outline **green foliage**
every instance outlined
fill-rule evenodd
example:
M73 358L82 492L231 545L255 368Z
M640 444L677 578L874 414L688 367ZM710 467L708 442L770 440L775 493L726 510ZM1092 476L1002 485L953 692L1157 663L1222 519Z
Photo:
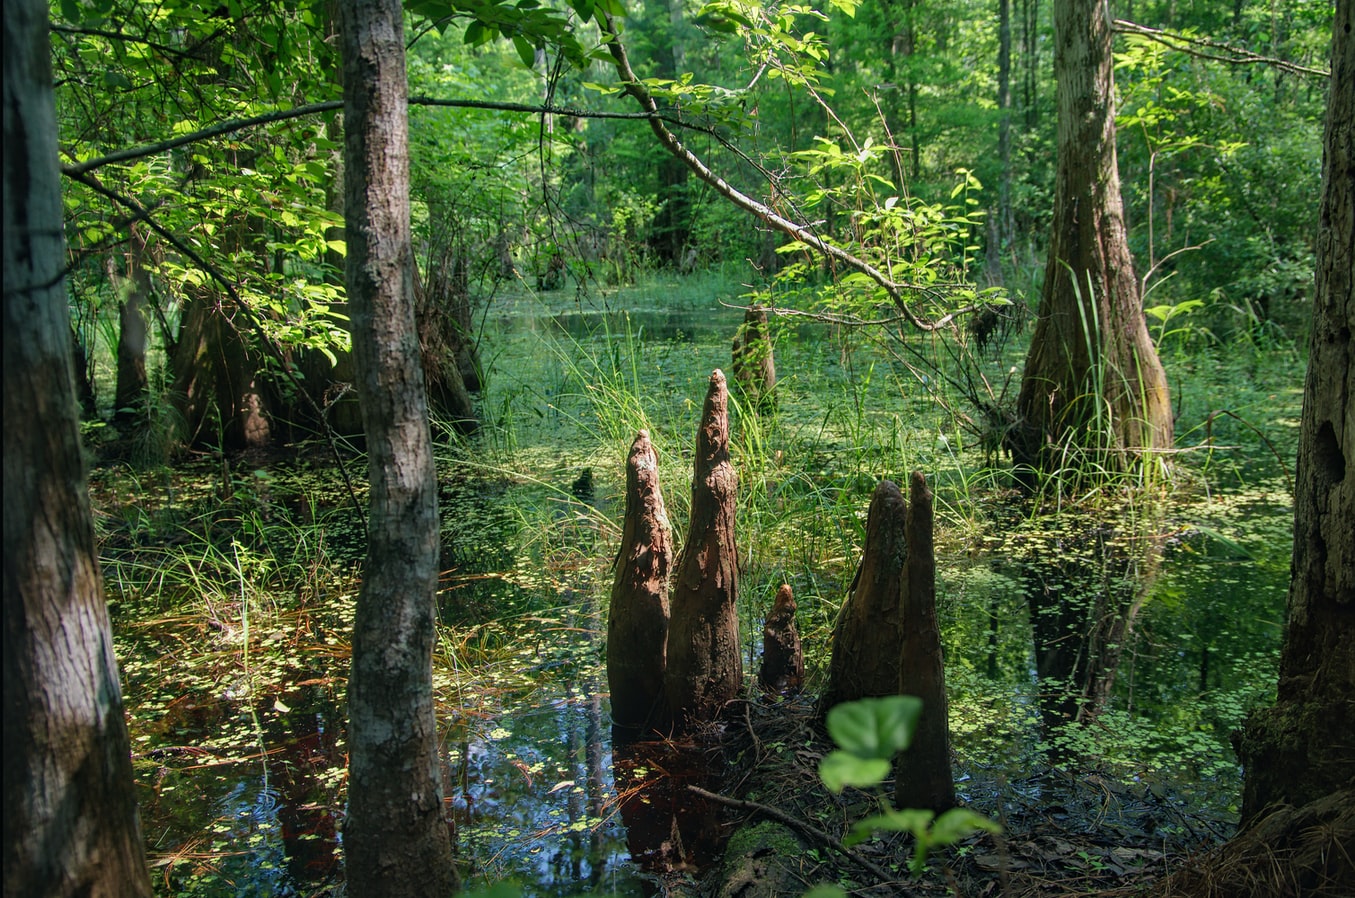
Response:
M878 786L888 776L894 756L908 747L921 712L921 701L914 696L888 696L863 699L834 706L827 715L826 724L830 735L839 747L820 762L820 778L831 791L838 793L848 786L863 788ZM910 870L916 876L923 872L929 850L958 842L978 832L1000 832L1001 828L986 817L964 808L952 808L937 816L933 811L914 809L894 810L884 796L879 797L884 812L855 822L843 844L850 846L865 841L878 831L911 833L915 841Z

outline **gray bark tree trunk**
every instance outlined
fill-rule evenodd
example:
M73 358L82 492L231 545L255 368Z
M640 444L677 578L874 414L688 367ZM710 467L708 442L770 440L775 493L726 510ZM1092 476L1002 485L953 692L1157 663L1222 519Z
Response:
M1355 729L1355 536L1355 478L1351 472L1355 454L1355 271L1355 34L1355 1L1339 0L1336 7L1323 171L1324 190L1320 207L1313 322L1296 473L1294 545L1286 631L1282 650L1277 704L1251 716L1239 744L1246 769L1242 814L1246 821L1276 802L1301 805L1355 784L1355 755L1350 746Z
M1052 237L1036 328L1025 366L1018 403L1020 420L1012 448L1015 462L1030 482L1035 472L1050 473L1073 466L1121 469L1150 452L1172 447L1173 427L1166 377L1146 327L1138 281L1127 243L1117 164L1111 33L1103 0L1055 0L1055 67L1058 113L1058 156Z
M3 8L3 313L4 427L3 746L3 891L6 896L150 896L150 888L133 789L130 749L95 543L80 442L63 267L65 263L55 107L50 66L47 4L36 0L12 0Z
M347 289L353 332L353 349L369 462L368 554L355 615L349 690L349 805L344 838L348 891L362 896L446 896L458 886L443 803L432 680L439 527L436 484L414 308L414 260L411 246L405 61L402 10L399 0L356 0L339 6L346 127L345 149Z

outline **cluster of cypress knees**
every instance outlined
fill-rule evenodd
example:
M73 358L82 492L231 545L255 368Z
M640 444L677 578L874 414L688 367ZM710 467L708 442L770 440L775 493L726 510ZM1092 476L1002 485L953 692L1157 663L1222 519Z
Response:
M735 535L736 475L729 456L729 400L725 375L718 369L711 374L697 437L688 534L677 557L659 482L656 452L646 430L636 434L627 459L625 515L610 601L606 659L615 735L621 741L686 734L715 719L742 692L744 676L736 603L740 570ZM827 681L816 706L822 715L838 703L876 696L907 694L923 699L923 711L911 744L896 768L896 793L903 806L943 810L954 805L943 665L935 605L932 496L921 472L910 479L910 499L889 479L878 483L870 504L862 559L835 627ZM768 694L798 691L804 683L804 665L791 586L782 584L765 619L759 687Z

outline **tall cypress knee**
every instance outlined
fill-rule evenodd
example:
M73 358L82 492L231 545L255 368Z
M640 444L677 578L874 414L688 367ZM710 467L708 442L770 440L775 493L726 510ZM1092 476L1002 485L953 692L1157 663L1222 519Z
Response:
M923 808L939 812L955 806L948 728L948 709L941 643L935 608L935 570L932 495L921 472L911 474L909 505L905 525L908 549L904 569L902 599L902 645L898 691L922 699L922 711L910 745L899 759L896 780L896 804L903 808Z
M670 526L659 484L656 455L647 431L641 430L634 439L627 461L626 503L621 545L616 559L608 622L607 669L614 725L624 730L637 730L658 724L657 715L663 698L669 613L669 576L673 555Z
M901 491L892 481L883 480L877 486L870 503L862 559L834 630L828 682L820 702L820 710L824 713L839 702L898 694L901 643L900 602L907 545L905 534L907 503Z
M736 608L738 577L735 523L736 476L729 458L728 396L725 376L718 368L711 376L697 440L689 531L678 559L668 638L668 663L664 689L677 729L715 718L723 706L738 694L743 676Z

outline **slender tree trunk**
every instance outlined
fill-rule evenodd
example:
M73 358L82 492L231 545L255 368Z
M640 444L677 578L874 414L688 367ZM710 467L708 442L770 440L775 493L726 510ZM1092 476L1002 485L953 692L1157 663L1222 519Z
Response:
M443 803L431 677L439 544L437 494L414 309L414 266L410 229L406 84L402 8L398 0L358 0L340 5L340 35L344 67L347 281L354 339L354 354L368 454L371 491L368 526L368 555L355 615L349 690L349 805L344 839L348 890L362 896L447 896L457 885Z
M1012 239L1014 227L1011 194L1012 169L1011 154L1011 0L998 0L999 25L998 38L998 80L997 99L999 120L998 149L1000 171L999 191L996 227L996 245L989 245L989 252L999 258ZM990 265L990 270L996 270L1000 279L1000 265Z
M1145 454L1172 447L1173 427L1166 377L1146 328L1139 287L1127 242L1116 157L1111 37L1103 0L1055 0L1058 157L1053 230L1036 329L1026 362L1018 404L1021 420L1013 447L1014 461L1026 472L1052 472L1088 462L1110 469L1123 469ZM1101 454L1090 458L1079 454L1088 450Z
M1247 821L1273 803L1305 804L1355 783L1355 580L1355 368L1355 130L1355 1L1337 0L1324 154L1324 189L1320 208L1313 321L1296 475L1294 544L1287 627L1281 656L1278 698L1275 707L1252 715L1239 743L1246 770L1242 814Z
M728 394L724 373L717 369L711 376L697 440L689 530L677 562L668 639L668 665L665 678L665 691L674 724L680 729L715 718L727 703L736 697L742 685L743 670L736 606L739 574L735 538L736 476L729 458Z
M93 531L79 431L63 268L65 264L55 108L50 65L46 2L11 0L3 8L3 245L4 567L3 888L5 896L150 896L150 889L134 795L129 743Z
M146 358L149 331L144 309L150 293L150 276L143 263L144 246L143 237L138 228L133 226L130 237L125 276L118 275L115 264L110 258L109 271L110 279L120 295L114 418L115 423L128 424L136 419L145 401L148 384Z

